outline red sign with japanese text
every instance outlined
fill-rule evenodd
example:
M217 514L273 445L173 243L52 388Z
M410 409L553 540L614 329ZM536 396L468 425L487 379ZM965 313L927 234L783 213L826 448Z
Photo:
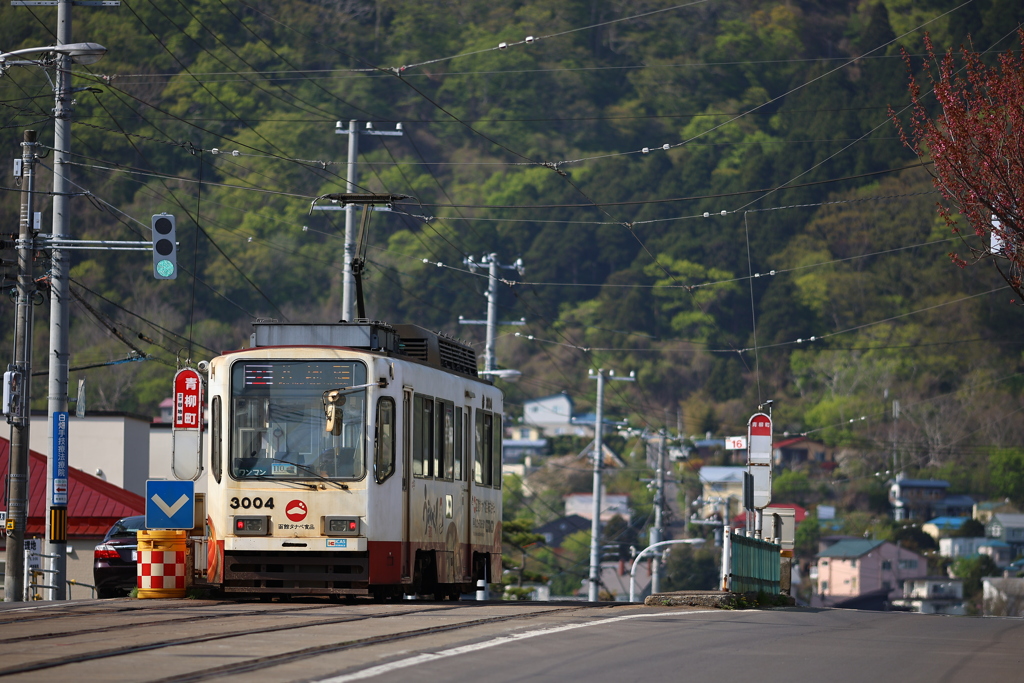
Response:
M203 397L201 377L196 370L187 368L177 371L174 380L174 412L173 425L174 429L200 430L202 426L202 407Z
M762 413L757 413L749 420L750 436L772 436L772 422L770 417Z

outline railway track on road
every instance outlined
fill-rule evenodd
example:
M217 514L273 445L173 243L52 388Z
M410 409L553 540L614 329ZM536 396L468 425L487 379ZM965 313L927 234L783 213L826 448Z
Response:
M122 657L128 655L180 646L241 638L256 635L263 636L268 633L414 615L428 613L432 614L473 607L473 602L456 606L414 609L366 615L348 614L336 617L221 633L194 635L56 657L0 669L0 677L29 673L85 662ZM211 679L319 655L414 638L429 634L478 627L484 625L529 618L571 609L566 606L518 614L481 618L453 624L347 640L343 642L303 648L251 659L234 664L225 665L160 679L160 683L181 683ZM271 616L275 614L262 611L259 616ZM161 620L150 625L158 625L168 620ZM127 625L120 628L129 628L136 625Z
M90 634L119 631L129 629L152 627L181 623L190 623L204 621L267 615L267 611L252 610L248 611L208 615L195 615L183 617L172 617L165 619L155 619L143 622L135 622L111 626L88 629ZM0 638L0 646L19 642L68 637L79 635L81 631L57 631L35 635L28 635L6 638ZM325 605L283 609L273 614L286 614L327 609L336 605ZM138 612L154 611L154 608L134 608L123 610L118 610L114 613L121 613L129 611ZM94 611L71 615L67 614L61 616L90 616L94 617L104 612ZM1 626L11 622L0 622ZM32 622L18 622L22 624Z

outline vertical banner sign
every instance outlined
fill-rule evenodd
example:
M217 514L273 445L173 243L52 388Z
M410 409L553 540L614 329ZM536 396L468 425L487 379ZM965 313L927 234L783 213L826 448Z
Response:
M748 451L747 470L753 480L753 509L763 509L771 503L772 471L772 419L765 413L755 413L748 422Z
M175 376L173 397L174 407L172 438L172 475L179 480L196 481L202 472L202 411L204 396L204 382L199 372L189 367L178 371Z
M68 412L53 412L53 437L52 470L53 480L51 495L51 506L66 506L68 502Z
M185 429L201 429L202 382L199 373L193 369L184 369L177 372L174 379L174 415L173 426L174 430Z

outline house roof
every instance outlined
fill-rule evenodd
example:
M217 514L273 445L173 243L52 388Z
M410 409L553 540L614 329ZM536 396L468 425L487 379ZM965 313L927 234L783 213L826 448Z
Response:
M964 494L956 494L952 495L947 495L941 502L941 504L948 507L953 506L973 507L975 501L972 496Z
M818 553L818 558L858 558L864 555L885 543L885 541L880 540L858 539L846 539L838 542Z
M711 466L700 467L699 476L702 482L711 483L743 483L743 474L747 469L743 467Z
M782 441L777 442L773 444L773 448L776 449L785 448L807 440L807 437L803 436L798 436L792 438L786 439Z
M546 396L530 399L525 399L523 402L524 405L538 402L543 401L554 398L565 398L571 403L573 402L572 398L565 392L562 392Z
M69 467L68 500L68 537L102 537L117 520L128 516L145 514L145 498L79 470ZM45 534L47 472L47 458L36 451L29 451L29 513L26 537ZM10 443L8 439L0 437L0 471L9 472L9 457ZM6 503L0 500L0 509L6 510Z
M993 514L990 524L991 523L997 523L1004 527L1024 527L1024 514L998 513Z
M513 448L542 448L546 447L548 443L548 439L539 439L535 440L527 439L503 439L502 444L504 448L512 447Z
M967 517L959 517L941 516L925 522L925 524L931 524L941 529L960 529L967 520L971 518Z
M590 530L592 525L592 521L579 515L574 514L561 517L539 527L534 530L537 533L546 535L550 534L554 545L561 545L561 541L567 536L578 531Z
M808 514L807 510L799 505L795 504L779 503L781 504L771 504L768 508L779 508L794 509L794 522L798 524L804 521Z
M896 484L905 488L947 488L950 486L949 481L933 479L901 479L895 481Z
M993 511L1005 506L1012 506L1008 501L985 501L976 503L979 510L984 511Z
M979 548L986 547L1010 547L1010 545L1004 541L996 539L990 539L978 545Z
M602 442L602 461L605 466L622 468L626 466L626 462L609 447L606 443ZM596 442L595 438L578 454L577 459L593 459L592 455Z

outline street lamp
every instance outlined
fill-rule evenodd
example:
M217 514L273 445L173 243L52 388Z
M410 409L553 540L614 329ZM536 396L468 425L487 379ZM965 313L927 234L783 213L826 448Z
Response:
M5 72L9 66L22 65L42 65L45 60L26 60L7 63L9 57L38 53L49 53L67 56L75 63L82 65L91 65L100 60L107 53L107 48L97 43L85 42L54 46L38 47L21 49L6 53L0 55L0 72Z
M66 480L60 494L56 490L54 478L66 478L67 439L54 439L54 424L59 419L66 428L67 413L69 300L69 261L64 249L54 246L51 255L50 280L51 301L48 356L48 419L51 466L47 468L47 486L46 545L43 555L48 558L51 599L64 599L66 588L66 537L67 515ZM70 218L68 164L70 155L72 90L71 64L92 65L106 54L107 48L97 43L71 43L70 2L60 2L58 6L57 45L22 49L0 54L0 75L6 73L10 66L53 66L56 78L52 82L55 100L54 114L55 126L53 150L53 209L51 237L56 241L68 239ZM23 564L20 558L21 544L14 544L9 527L6 549L7 573ZM23 452L11 453L12 473L16 466L26 477L18 482L23 486L27 482L28 458L27 448ZM18 576L7 576L4 587L9 588L20 582ZM42 58L10 61L10 57L41 54ZM5 591L5 600L18 600L20 592ZM55 462L62 462L65 468L55 473ZM27 488L17 491L18 496L27 495ZM33 338L29 329L27 340Z

